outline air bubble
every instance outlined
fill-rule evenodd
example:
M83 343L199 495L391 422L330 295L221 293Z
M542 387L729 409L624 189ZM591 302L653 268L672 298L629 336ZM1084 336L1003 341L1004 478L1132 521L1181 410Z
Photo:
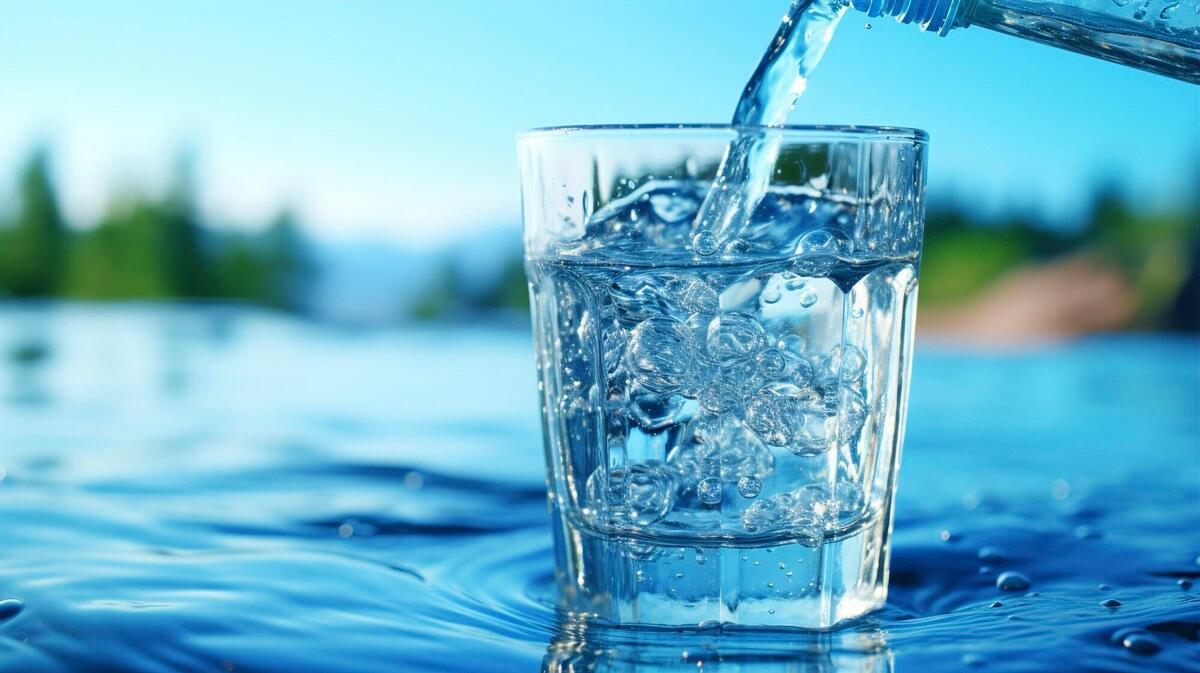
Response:
M705 256L711 255L717 251L718 247L718 242L713 234L708 231L703 231L696 234L692 237L692 245L693 251L697 254Z
M598 512L607 513L618 519L630 519L642 525L653 523L664 518L674 505L677 485L675 471L665 463L657 460L649 460L626 467L622 466L609 469L600 466L589 478L586 486L589 502Z
M720 315L709 324L706 337L708 355L723 366L730 366L746 361L757 353L766 342L766 334L762 325L753 317L745 314L733 313Z
M696 485L697 495L701 502L707 505L716 505L721 502L723 488L720 479L711 477L702 480Z
M740 495L746 498L754 498L761 492L762 486L761 480L753 476L747 476L738 480L737 487Z
M830 229L816 229L805 234L799 241L799 248L803 253L812 254L825 254L832 255L838 253L841 248L844 237L840 233Z
M649 391L664 393L676 390L687 377L692 367L692 345L683 323L673 318L651 318L642 322L631 332L626 354L627 363L641 385Z
M810 291L801 296L799 302L802 307L807 308L811 307L817 303L818 297L816 293Z
M761 374L770 378L773 378L783 373L788 363L782 352L777 349L772 348L763 351L755 356L755 363L756 371Z

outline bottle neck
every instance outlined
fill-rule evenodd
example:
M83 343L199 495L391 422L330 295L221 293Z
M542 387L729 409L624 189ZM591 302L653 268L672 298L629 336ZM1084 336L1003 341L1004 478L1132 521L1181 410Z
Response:
M863 12L872 17L891 16L901 23L917 23L923 30L945 35L953 28L966 25L965 20L958 17L968 15L964 6L973 5L976 0L850 0L850 4L857 10Z

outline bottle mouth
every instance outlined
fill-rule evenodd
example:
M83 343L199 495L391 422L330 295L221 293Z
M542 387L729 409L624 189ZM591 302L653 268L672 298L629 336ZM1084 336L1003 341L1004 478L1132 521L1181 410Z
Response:
M852 7L872 17L891 16L901 23L916 23L925 31L936 32L940 35L944 35L955 25L954 16L957 11L960 0L852 0Z

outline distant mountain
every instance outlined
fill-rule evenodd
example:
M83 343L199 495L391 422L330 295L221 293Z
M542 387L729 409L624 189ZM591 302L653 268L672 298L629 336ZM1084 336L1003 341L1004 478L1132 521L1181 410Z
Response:
M414 303L448 268L468 291L485 292L499 282L507 264L521 255L522 243L519 226L511 223L495 226L434 249L416 249L378 240L367 239L345 242L311 241L311 249L318 268L312 305L316 318L333 322L359 324L386 324L400 322L409 316Z

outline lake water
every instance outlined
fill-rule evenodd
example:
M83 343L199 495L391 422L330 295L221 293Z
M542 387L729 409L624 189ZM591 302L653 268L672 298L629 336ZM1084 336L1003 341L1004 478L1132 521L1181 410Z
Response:
M833 634L702 632L688 635L597 630L555 613L531 344L525 329L425 329L349 332L244 310L9 306L0 317L0 671L650 671L1055 671L1200 670L1200 341L1183 338L1126 335L1019 353L986 355L918 346L899 496L889 606L856 625Z

